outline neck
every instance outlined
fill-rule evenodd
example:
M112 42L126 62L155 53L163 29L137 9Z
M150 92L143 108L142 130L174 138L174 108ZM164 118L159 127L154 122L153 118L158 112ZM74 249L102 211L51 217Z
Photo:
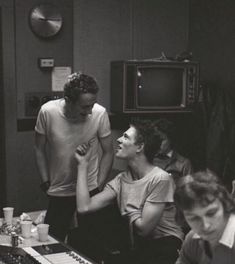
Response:
M63 113L66 118L73 121L79 121L81 118L80 114L75 112L75 113L72 111L71 106L68 102L67 104L65 100L63 106Z
M133 180L138 180L146 176L154 167L155 166L151 164L145 160L135 160L128 163L128 167L132 175Z

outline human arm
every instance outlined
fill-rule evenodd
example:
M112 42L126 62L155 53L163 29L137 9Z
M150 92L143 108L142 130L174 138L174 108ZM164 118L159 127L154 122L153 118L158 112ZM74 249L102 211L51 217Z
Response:
M114 154L112 136L110 135L103 138L99 138L102 150L102 156L100 162L99 172L97 178L98 182L98 186L100 190L102 190L106 182L106 180L110 172L112 167Z
M110 190L106 189L94 196L90 197L88 188L87 179L89 159L90 158L91 150L89 144L84 144L79 146L78 146L77 150L75 154L75 157L77 161L77 181L76 192L77 210L80 214L84 214L89 212L93 212L98 210L112 203L115 198L115 193Z
M151 236L151 235L163 216L163 213L165 209L166 205L173 202L174 183L172 177L164 172L160 170L159 172L155 172L157 176L150 178L144 195L146 196L143 201L141 207L137 210L132 210L129 220L132 225L135 232L141 236ZM157 174L159 173L159 177Z
M132 215L131 218L135 218L136 217L137 219L133 221L133 226L137 234L143 237L145 237L149 235L154 230L160 219L163 213L165 207L165 203L158 203L146 202L142 210L143 211L139 213L139 218L137 214L135 215L137 216Z
M37 132L35 132L35 153L36 161L39 171L42 183L42 185L49 182L48 167L46 155L46 143L47 141L46 136ZM43 190L46 191L46 188ZM48 186L47 189L49 186L48 184Z

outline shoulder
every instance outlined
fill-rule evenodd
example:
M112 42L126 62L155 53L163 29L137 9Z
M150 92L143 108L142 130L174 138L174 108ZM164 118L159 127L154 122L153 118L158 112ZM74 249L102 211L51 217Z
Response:
M155 166L151 173L152 178L158 180L171 180L172 177L171 176L168 172L164 170L159 167Z
M57 109L59 110L61 108L60 105L61 100L64 100L62 99L56 99L58 100L53 100L49 101L41 106L41 111L44 112L51 112L49 111Z
M106 108L101 105L97 103L95 103L93 107L92 112L98 114L102 114L107 113Z
M123 172L118 173L115 177L106 184L106 188L112 188L114 190L118 190L120 186L121 181L127 177L127 173L125 171Z
M150 186L160 188L160 186L167 186L173 190L174 188L174 182L171 175L167 172L158 167L154 167L154 168L151 172L146 178L146 179L150 185Z

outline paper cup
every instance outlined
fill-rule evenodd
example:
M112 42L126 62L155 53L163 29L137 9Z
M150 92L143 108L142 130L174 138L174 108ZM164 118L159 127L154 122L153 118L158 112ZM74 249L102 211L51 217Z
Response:
M25 220L27 221L22 221L20 222L21 228L21 233L24 238L30 238L31 235L32 221L29 221Z
M37 225L37 227L38 237L39 241L44 242L48 240L48 236L49 226L48 224L41 224Z
M7 225L12 225L13 215L14 208L12 207L7 207L3 208L4 220L6 224L7 222Z

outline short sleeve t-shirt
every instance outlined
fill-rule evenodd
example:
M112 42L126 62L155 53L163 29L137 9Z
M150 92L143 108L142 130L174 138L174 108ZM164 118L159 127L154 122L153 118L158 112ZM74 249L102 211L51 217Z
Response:
M61 196L71 196L75 195L77 174L77 168L74 154L78 145L85 143L90 142L92 147L92 155L89 163L88 174L88 186L90 191L97 187L97 178L99 166L99 138L103 138L109 136L111 133L109 118L105 108L96 103L92 110L92 114L90 114L84 122L77 122L69 120L65 117L63 111L64 99L59 99L50 101L42 106L39 112L35 128L35 131L46 136L47 140L47 153L49 174L51 185L48 191L48 195Z
M156 167L151 171L144 177L138 180L133 180L129 172L122 172L115 178L107 184L105 188L110 189L114 191L117 197L117 201L120 211L123 216L127 215L135 211L141 211L143 207L146 202L157 203L166 203L166 206L164 210L163 214L154 231L151 238L155 239L166 236L172 235L182 239L183 235L181 228L176 224L175 219L175 207L173 201L174 183L172 177L167 173L161 169Z

